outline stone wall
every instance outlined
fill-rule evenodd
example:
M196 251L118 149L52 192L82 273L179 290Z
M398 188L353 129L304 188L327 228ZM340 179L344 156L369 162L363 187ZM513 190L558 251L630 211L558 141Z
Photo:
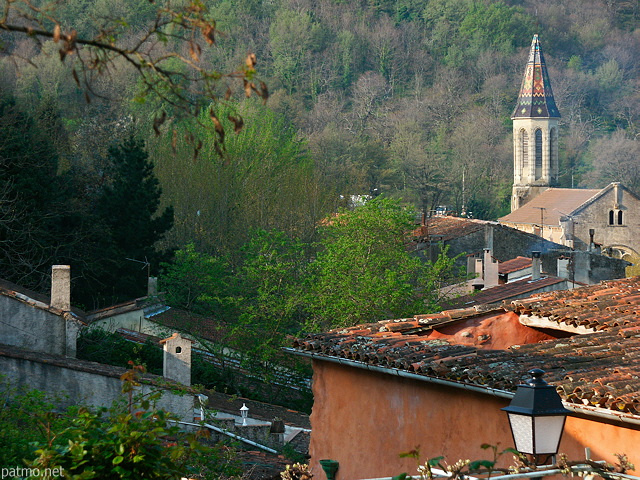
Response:
M64 408L71 405L85 405L99 407L110 407L113 402L122 397L120 377L127 369L76 359L29 351L6 345L0 345L0 373L11 383L43 391L60 397L60 406ZM155 383L162 386L163 394L157 406L171 412L184 421L193 421L194 398L193 393L178 385L169 383L161 377L146 374L145 381L140 388L142 393L148 393ZM175 393L179 391L188 392L184 394ZM175 389L169 389L172 385Z

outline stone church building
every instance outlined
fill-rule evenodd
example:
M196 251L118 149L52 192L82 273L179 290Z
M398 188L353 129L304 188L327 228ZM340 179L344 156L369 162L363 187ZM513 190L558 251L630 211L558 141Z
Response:
M583 189L557 188L559 171L558 136L558 123L560 114L555 102L539 38L534 35L516 107L513 114L514 177L511 204L511 213L499 219L500 223L524 231L536 234L548 240L579 250L590 250L599 249L605 254L637 263L640 258L640 199L620 183L612 183L602 189Z

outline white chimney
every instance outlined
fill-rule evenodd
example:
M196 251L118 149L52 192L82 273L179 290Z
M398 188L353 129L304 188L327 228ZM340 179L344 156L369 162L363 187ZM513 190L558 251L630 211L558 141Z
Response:
M536 280L540 279L541 269L541 252L537 251L533 251L532 254L532 273L531 278L532 280Z
M65 311L69 311L71 308L70 300L71 294L71 284L70 265L52 265L51 284L51 293L50 306Z

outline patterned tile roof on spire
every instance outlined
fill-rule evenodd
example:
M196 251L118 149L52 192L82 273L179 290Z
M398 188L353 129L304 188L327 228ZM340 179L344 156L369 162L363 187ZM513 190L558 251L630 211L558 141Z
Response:
M547 118L551 117L558 118L560 114L555 102L543 54L540 45L538 35L534 35L528 60L516 107L511 118Z

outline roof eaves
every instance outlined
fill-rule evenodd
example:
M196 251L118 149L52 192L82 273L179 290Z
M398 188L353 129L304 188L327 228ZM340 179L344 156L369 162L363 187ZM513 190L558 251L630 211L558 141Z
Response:
M315 360L325 361L368 371L392 375L437 385L446 386L493 396L510 400L514 397L515 392L472 383L450 380L418 373L414 373L395 368L370 364L355 360L307 351L301 351L294 348L286 347L282 350L292 354ZM563 401L563 406L576 414L607 419L640 426L640 415L624 412L619 412L612 410L588 405L584 405Z

